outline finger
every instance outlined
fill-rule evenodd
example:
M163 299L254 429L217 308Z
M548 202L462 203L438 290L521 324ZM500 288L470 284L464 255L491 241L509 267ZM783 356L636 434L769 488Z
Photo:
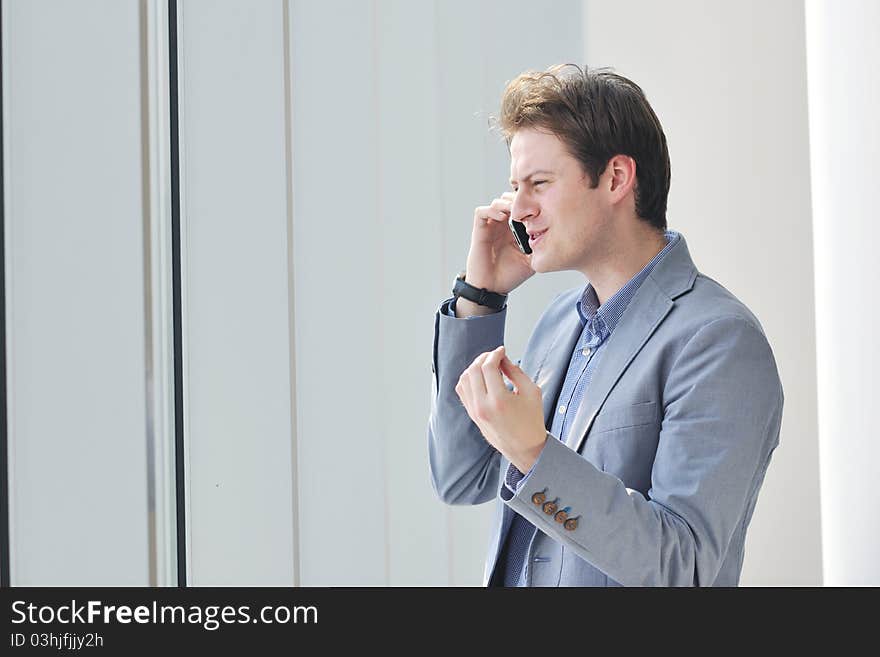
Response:
M500 198L508 199L512 201L515 197L515 193L511 191L510 191L503 193Z
M471 415L472 402L471 397L469 379L466 370L461 376L455 388L455 390L469 415Z
M460 379L461 391L460 398L464 398L462 402L468 415L475 424L482 430L481 420L479 411L480 403L475 393L474 384L474 376L467 369Z
M497 198L493 200L489 207L494 210L496 210L508 215L511 213L512 202L506 199L502 198Z
M473 400L477 403L487 395L486 383L483 374L482 368L483 364L490 352L486 352L479 355L467 369L468 375L468 381Z
M484 352L476 356L469 367L481 367L486 358L490 355L491 352Z
M508 392L508 390L503 380L500 367L503 357L504 347L502 346L489 353L488 357L484 360L481 367L488 394L494 397L498 397Z
M475 222L480 225L486 224L491 221L498 222L505 222L509 219L509 214L501 211L490 206L481 206L475 209Z
M511 381L515 385L517 389L528 383L532 383L531 379L525 372L509 359L505 353L502 357L500 364L500 369Z
M503 376L512 384L513 384L515 389L518 388L511 377L512 367L517 367L512 362L507 355L506 348L502 345L500 362L499 364L499 368Z

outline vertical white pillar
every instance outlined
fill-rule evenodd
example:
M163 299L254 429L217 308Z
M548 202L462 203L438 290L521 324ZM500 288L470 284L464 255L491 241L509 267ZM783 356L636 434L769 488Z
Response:
M296 520L293 471L294 467L288 240L289 221L285 61L285 3L266 0L246 4L232 0L190 0L178 3L180 130L181 251L184 404L187 492L188 583L195 586L238 585L271 586L296 584Z
M3 3L3 67L8 391L10 572L12 586L146 585L157 582L157 568L169 568L150 554L154 517L149 515L147 434L146 333L144 159L141 6L136 0L78 3L16 1Z
M879 585L880 581L880 491L877 486L880 457L880 436L875 415L876 371L880 364L880 347L876 335L880 312L873 298L880 271L876 245L880 242L880 224L877 219L877 163L880 158L880 88L876 81L876 68L880 58L880 45L875 34L880 21L880 5L872 0L806 1L806 24L815 272L820 470L824 580L826 585Z

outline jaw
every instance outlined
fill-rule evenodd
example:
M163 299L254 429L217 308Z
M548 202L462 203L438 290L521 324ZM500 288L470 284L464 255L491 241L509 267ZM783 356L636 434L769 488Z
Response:
M532 253L530 262L532 269L537 273L549 273L556 270L552 265L546 253L542 251Z

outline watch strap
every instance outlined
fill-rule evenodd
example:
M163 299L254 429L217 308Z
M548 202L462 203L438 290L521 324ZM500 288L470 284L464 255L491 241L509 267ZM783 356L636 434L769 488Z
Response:
M490 291L484 288L478 288L466 282L464 272L456 277L453 289L453 295L455 298L462 297L479 305L491 308L497 310L501 310L506 302L507 295Z

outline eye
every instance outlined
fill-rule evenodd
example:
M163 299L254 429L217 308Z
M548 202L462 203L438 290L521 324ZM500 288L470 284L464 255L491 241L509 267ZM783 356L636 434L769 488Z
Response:
M538 186L547 183L547 181L545 180L537 180L533 182L534 187L535 186Z

